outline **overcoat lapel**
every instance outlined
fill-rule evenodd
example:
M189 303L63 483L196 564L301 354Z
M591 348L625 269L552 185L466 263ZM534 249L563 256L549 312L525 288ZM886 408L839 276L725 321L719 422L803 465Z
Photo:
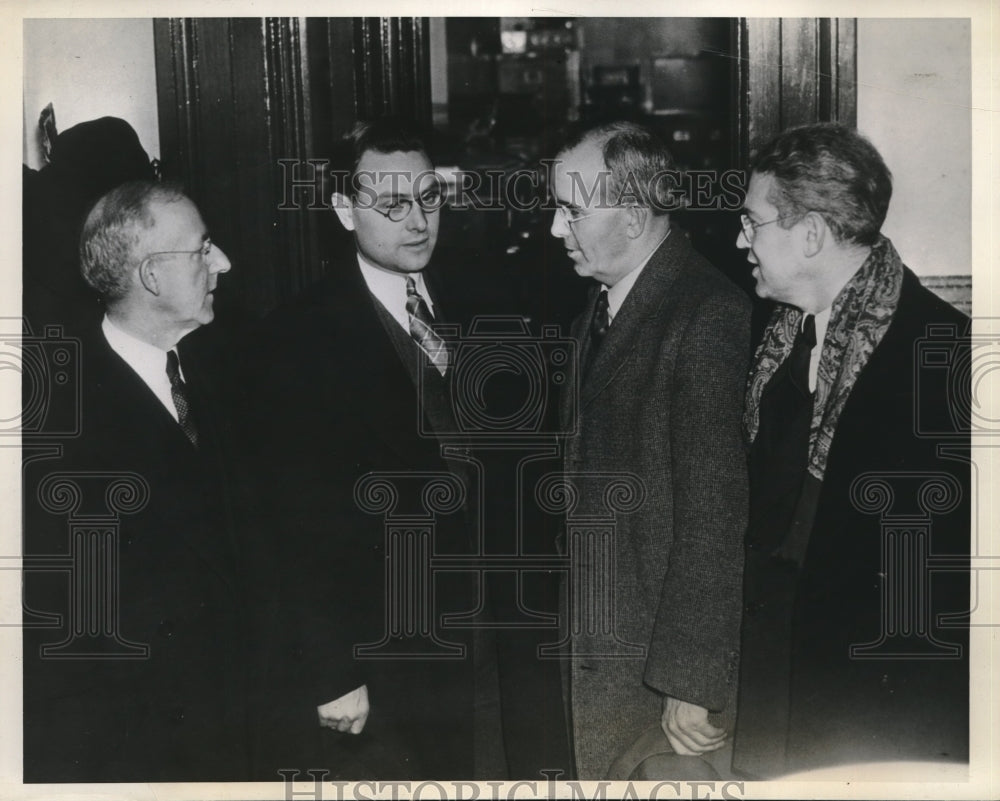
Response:
M627 296L607 333L581 386L581 407L585 408L616 379L648 327L646 321L660 312L680 269L682 249L686 243L681 233L674 231L653 255ZM596 293L588 305L587 315L582 318L584 322L592 318L596 298ZM584 328L583 351L589 350L589 336ZM589 353L581 356L581 364L586 364L585 358Z

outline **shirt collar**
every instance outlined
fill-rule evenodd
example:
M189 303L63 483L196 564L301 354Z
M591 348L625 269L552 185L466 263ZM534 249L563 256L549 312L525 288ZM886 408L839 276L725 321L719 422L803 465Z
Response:
M166 372L166 357L167 351L139 339L118 327L105 315L102 322L102 330L109 345L123 360L149 384L165 380ZM180 371L183 380L183 367Z
M614 319L645 266L670 234L671 228L667 233L640 264L617 282L614 286L607 288L609 323Z
M357 255L360 270L369 290L399 323L408 331L409 317L406 308L406 278L413 277L418 292L425 300L431 313L434 314L434 305L427 289L422 271L413 273L400 273L376 267L366 260L359 251Z

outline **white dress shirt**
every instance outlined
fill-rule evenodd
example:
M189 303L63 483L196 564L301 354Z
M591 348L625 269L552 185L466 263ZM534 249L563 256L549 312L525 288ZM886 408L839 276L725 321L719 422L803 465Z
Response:
M434 314L434 305L427 290L422 272L410 273L400 273L376 267L367 262L359 252L358 262L368 289L398 323L409 336L410 332L409 315L406 306L407 295L406 288L406 278L411 276L414 280L417 290L426 303L432 315Z
M648 262L670 234L669 230L666 235L639 265L619 280L614 286L607 288L609 325L613 321L618 312L642 271Z
M138 339L119 328L105 315L102 324L102 330L105 338L110 346L146 384L175 420L180 420L172 398L170 381L166 371L167 351ZM183 381L183 368L178 369Z

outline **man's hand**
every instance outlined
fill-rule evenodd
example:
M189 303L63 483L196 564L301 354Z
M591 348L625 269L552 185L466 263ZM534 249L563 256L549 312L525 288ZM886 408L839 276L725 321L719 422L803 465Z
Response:
M350 731L351 734L359 734L364 728L370 709L367 688L365 684L333 701L317 707L319 722L321 726L335 729L340 732Z
M719 749L724 744L727 732L708 723L708 709L668 696L664 696L661 726L671 746L678 755L698 755Z

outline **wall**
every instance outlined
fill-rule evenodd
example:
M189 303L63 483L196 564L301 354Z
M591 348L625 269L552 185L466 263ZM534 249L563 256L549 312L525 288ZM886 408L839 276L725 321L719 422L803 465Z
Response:
M919 275L971 275L971 61L969 20L956 19L858 19L858 126L881 152L894 176L894 194L883 232L892 239L905 263Z
M970 274L970 29L967 19L859 19L858 24L858 124L882 152L895 176L895 193L885 229L911 268L921 275ZM46 103L53 102L59 131L82 121L110 114L130 121L150 157L160 156L151 19L37 19L24 21L24 160L30 167L42 166L35 135L38 115ZM619 20L583 21L585 73L596 63L646 62L652 53L725 46L719 28L698 19ZM436 103L444 101L443 65L432 58L432 87ZM440 27L431 26L436 51L442 50Z
M154 59L153 23L151 19L26 19L24 23L24 83L23 106L25 138L23 152L24 162L37 170L43 164L37 137L37 123L40 112L48 102L53 103L58 131L63 131L77 123L103 116L117 116L132 124L150 158L160 156Z

